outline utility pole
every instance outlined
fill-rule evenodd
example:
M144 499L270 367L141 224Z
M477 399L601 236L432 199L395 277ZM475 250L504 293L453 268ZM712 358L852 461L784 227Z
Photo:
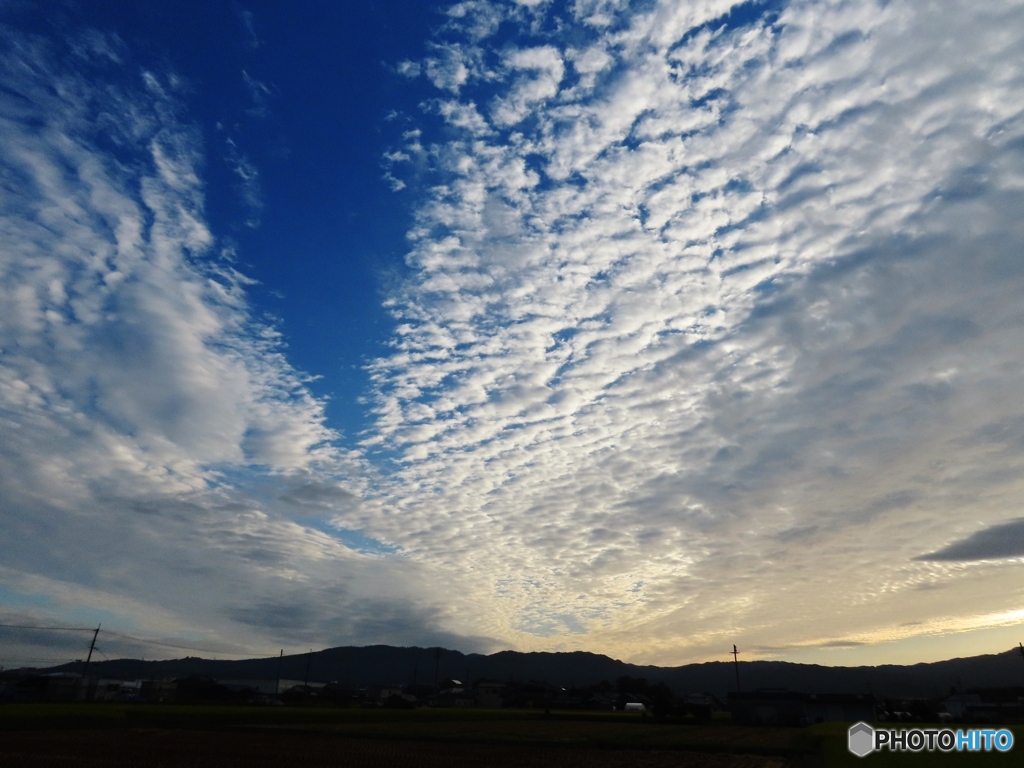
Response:
M441 654L441 648L437 646L436 650L435 663L435 676L434 685L435 693L439 692L438 691L439 677L439 665Z
M279 659L279 663L277 669L277 682L275 690L275 695L280 694L282 666L283 664L283 647L280 651Z
M304 679L303 700L304 702L308 702L309 698L309 690L308 686L309 680L309 675L312 653L312 649L310 649L307 655L307 660Z
M736 686L737 692L740 692L740 680L739 676L738 655L738 650L736 645L734 643L732 654L734 657L734 661L736 682Z
M97 637L100 630L101 623L94 632L94 635L91 642L87 658L85 664L82 677L86 678L91 659L95 646Z

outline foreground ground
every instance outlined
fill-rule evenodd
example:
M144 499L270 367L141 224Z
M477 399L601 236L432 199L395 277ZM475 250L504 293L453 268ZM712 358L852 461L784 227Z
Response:
M727 719L704 723L657 723L630 713L555 713L549 716L536 711L315 709L100 705L0 705L0 765L21 768L281 768L373 767L436 768L457 766L634 767L689 766L693 768L794 768L840 765L882 766L893 765L1018 765L1020 744L1011 754L962 755L872 755L861 761L846 752L846 724L828 724L809 729L733 726Z

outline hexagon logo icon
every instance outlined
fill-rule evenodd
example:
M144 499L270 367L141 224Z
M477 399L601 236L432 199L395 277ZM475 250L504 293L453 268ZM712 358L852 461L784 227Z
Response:
M863 722L859 722L849 728L848 735L848 748L851 753L859 757L863 757L874 751L874 729L869 725Z

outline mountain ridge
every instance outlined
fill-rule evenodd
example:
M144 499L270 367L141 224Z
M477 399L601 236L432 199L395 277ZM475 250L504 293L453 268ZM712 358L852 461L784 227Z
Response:
M722 697L736 689L734 662L728 661L703 662L673 667L633 664L590 652L522 652L507 650L489 654L466 654L452 649L377 645L369 646L339 646L303 654L229 661L196 657L155 661L120 659L92 662L89 674L103 677L176 678L196 675L221 679L288 679L324 683L333 681L358 688L375 684L432 684L450 678L471 682L482 678L505 681L542 680L565 688L594 685L604 680L614 684L619 677L645 677L650 683L663 682L679 693L708 691ZM906 697L938 696L954 689L1024 686L1024 660L1016 649L1000 653L907 665L837 667L781 661L740 661L739 668L741 689L779 688L816 693L872 693L877 696ZM81 672L83 665L77 662L46 668L40 672Z

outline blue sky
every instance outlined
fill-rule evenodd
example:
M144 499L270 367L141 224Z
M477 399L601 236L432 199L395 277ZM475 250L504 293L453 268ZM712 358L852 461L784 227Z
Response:
M296 367L326 377L323 386L311 385L318 394L344 393L346 402L367 385L361 363L380 354L391 325L380 304L390 278L404 271L405 232L409 225L410 201L397 198L381 180L382 149L399 134L385 119L394 111L416 109L418 90L393 72L393 62L423 49L431 31L443 18L437 8L425 3L407 3L396 18L391 7L373 3L330 4L288 7L279 3L245 6L228 3L187 5L160 2L134 5L90 2L76 13L76 23L114 32L124 40L136 66L150 66L188 80L187 119L202 130L208 221L223 241L231 243L246 274L260 283L249 292L259 311L287 320L280 328L288 337L289 359ZM354 432L367 425L361 410L328 406L333 425ZM248 192L240 173L255 174Z
M469 0L459 3L114 3L0 3L0 255L0 623L61 626L94 620L120 633L103 652L159 657L173 644L237 656L341 644L445 645L466 650L588 650L664 665L721 658L734 642L751 657L841 664L915 661L1003 650L1019 639L1024 529L1021 511L1021 208L1024 185L1024 9L1008 0L983 5L807 0L739 4L723 0ZM0 630L8 662L75 653L75 634Z

